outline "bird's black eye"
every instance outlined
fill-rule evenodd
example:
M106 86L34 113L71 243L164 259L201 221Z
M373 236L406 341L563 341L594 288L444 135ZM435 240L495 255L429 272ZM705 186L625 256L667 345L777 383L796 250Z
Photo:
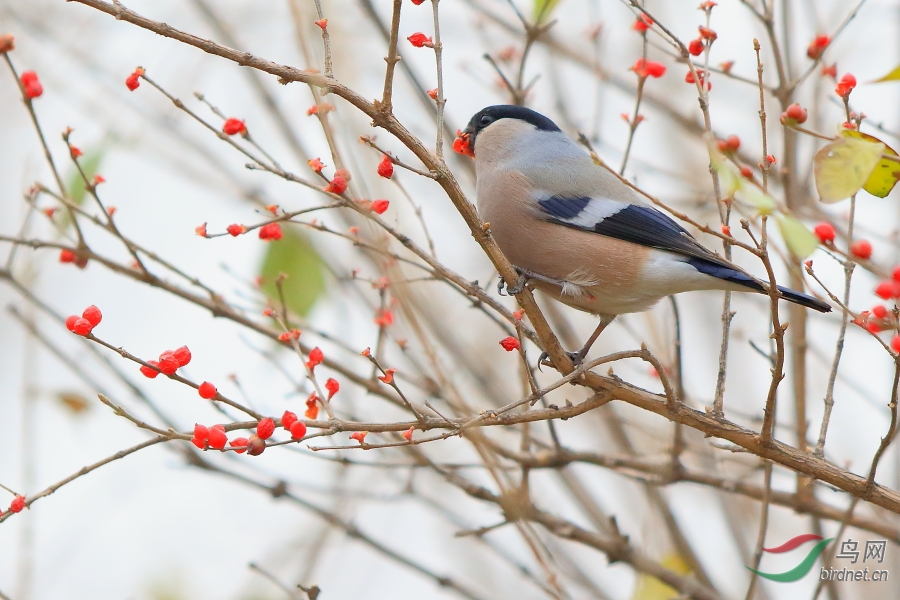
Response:
M480 120L480 124L484 127L488 126L489 125L493 122L493 118L492 117L488 115L483 115Z

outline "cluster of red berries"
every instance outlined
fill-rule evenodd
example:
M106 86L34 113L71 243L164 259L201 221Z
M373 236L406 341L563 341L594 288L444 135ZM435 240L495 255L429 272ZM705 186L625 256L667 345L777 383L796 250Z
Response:
M30 100L41 96L43 92L43 88L38 78L37 74L33 71L24 71L20 77L21 84L25 94Z
M699 78L699 82L701 87L705 84L707 91L711 90L712 86L710 82L705 81L706 75L703 69L696 68L695 70ZM693 84L697 81L692 71L688 71L685 77L684 81L689 84Z
M717 33L713 30L704 26L698 26L699 37L691 41L688 46L689 53L694 56L698 56L703 53L705 49L709 48L717 38Z
M76 315L72 315L66 318L65 323L68 330L78 335L85 336L89 335L94 327L95 327L102 321L102 313L98 307L92 305L84 309L81 318Z
M283 233L280 224L277 222L272 222L262 226L259 230L259 239L267 241L276 241L282 239Z
M857 318L851 322L865 329L874 335L878 335L881 331L888 331L895 330L897 326L897 320L892 312L882 305L876 305L869 311L862 311ZM900 335L894 335L891 340L890 345L894 352L900 353Z
M191 360L192 356L190 351L186 345L173 350L167 350L161 353L157 361L146 361L155 368L145 365L140 368L141 373L148 378L152 379L156 377L160 372L166 375L173 375L178 369L187 365Z
M736 135L732 135L727 138L718 140L717 145L719 151L725 154L732 154L738 150L741 144L740 138Z
M900 265L893 270L892 279L883 281L878 284L875 289L875 294L880 297L886 300L891 299L896 299L900 298Z

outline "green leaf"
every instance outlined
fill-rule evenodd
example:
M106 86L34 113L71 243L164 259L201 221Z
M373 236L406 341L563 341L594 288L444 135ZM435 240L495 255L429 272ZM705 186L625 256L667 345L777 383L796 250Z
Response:
M759 214L768 215L777 209L777 202L774 197L764 191L756 185L741 178L739 186L734 194L734 198L739 201L749 205L755 208Z
M874 196L882 198L889 194L900 178L900 162L886 158L882 156L874 170L863 186L864 190ZM876 137L853 130L845 130L841 135L845 137L864 139L871 142L884 144L885 148L883 154L898 156L897 152Z
M881 82L894 81L900 80L900 65L884 76L880 78L873 81L873 83Z
M280 306L280 299L275 282L279 275L283 274L287 276L283 281L282 286L286 304L289 310L298 315L305 316L313 306L324 290L323 262L305 235L283 225L284 232L282 240L270 242L260 270L263 281L261 289L275 306Z
M817 248L819 244L818 238L801 222L797 219L789 215L783 214L777 214L776 218L782 237L791 253L800 259L804 259L814 252Z
M867 181L877 166L886 147L883 143L848 137L840 137L819 149L814 158L814 170L816 187L822 202L831 203L845 199L859 191Z
M82 205L87 193L83 178L75 166L73 164L66 175L66 187L71 201L78 206ZM101 149L89 151L80 158L79 163L84 171L88 181L91 181L98 171L105 155L105 150ZM71 226L71 221L68 211L62 211L60 215L59 222L61 226L64 230Z
M83 178L77 169L73 165L70 170L67 177L68 182L67 187L69 191L70 197L74 204L81 206L86 195L86 189ZM104 150L95 150L93 151L88 151L79 162L88 180L91 181L98 171L104 157Z
M532 17L536 23L544 23L547 21L550 14L559 2L559 0L534 0L533 13Z
M718 175L720 184L720 190L724 198L729 198L733 197L736 191L741 188L743 184L743 180L736 166L727 160L727 158L716 148L715 138L711 136L707 136L707 143L710 160L711 165Z

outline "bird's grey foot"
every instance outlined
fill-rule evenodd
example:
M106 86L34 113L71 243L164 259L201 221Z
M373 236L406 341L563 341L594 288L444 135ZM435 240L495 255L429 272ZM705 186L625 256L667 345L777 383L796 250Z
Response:
M576 352L565 352L576 367L580 366L583 362L584 356L581 351ZM539 370L543 370L541 368L542 363L549 358L548 353L542 352L539 357L537 365Z
M549 277L544 276L533 271L513 265L513 267L520 276L515 286L511 287L507 286L502 277L498 283L498 293L503 296L506 289L506 295L514 296L524 290L525 286L529 280L533 280L540 281L561 287L563 287L567 282Z

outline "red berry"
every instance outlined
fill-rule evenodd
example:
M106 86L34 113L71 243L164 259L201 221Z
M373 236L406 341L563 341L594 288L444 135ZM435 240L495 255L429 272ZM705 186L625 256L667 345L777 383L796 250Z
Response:
M427 47L433 47L433 42L431 37L427 37L424 33L418 32L413 34L407 38L410 43L416 48Z
M195 424L193 433L194 437L200 440L205 441L209 438L209 428L201 424Z
M74 252L68 249L61 249L59 257L59 263L70 263L75 262L76 258Z
M392 177L394 168L393 167L393 163L387 155L383 155L382 159L378 165L377 170L377 174L380 176L388 179Z
M394 378L394 374L398 370L394 368L388 368L384 373L384 375L377 377L379 380L388 385L392 385Z
M255 434L250 436L247 445L247 453L252 456L256 456L262 454L266 447L266 443Z
M856 87L857 83L856 77L849 73L847 73L841 77L835 89L836 94L842 97L846 96Z
M92 330L93 326L90 321L84 318L79 318L74 322L72 331L78 335L87 336Z
M355 432L349 436L350 438L356 440L359 444L363 444L366 436L368 432L366 430L361 432Z
M665 74L666 68L663 64L655 61L648 61L640 57L631 68L639 77L644 78L649 77L658 78Z
M698 29L701 37L706 40L713 41L717 40L717 33L713 30L707 27L703 26L699 26Z
M291 425L289 429L292 439L302 439L306 435L307 431L307 427L304 422L298 420Z
M291 411L285 411L282 416L281 420L283 428L289 431L291 427L298 419L297 415Z
M347 181L342 175L335 174L335 175L327 187L326 185L325 191L340 195L346 191L347 187Z
M259 230L259 238L265 240L280 240L283 236L283 232L279 223L273 222L262 226Z
M796 103L795 103L788 106L784 113L781 116L781 120L782 124L801 124L807 121L808 115L808 111ZM790 121L790 123L786 123L786 121Z
M820 222L815 226L814 231L815 235L819 238L820 242L824 244L831 242L833 242L836 236L836 232L833 226L827 222Z
M897 335L892 338L891 342L891 346L894 351L900 353L900 335Z
M29 99L33 99L42 95L43 91L42 85L39 82L37 74L33 71L25 71L20 75L20 80L25 94Z
M416 5L420 5L425 1L423 0L412 0L413 4Z
M885 318L887 314L887 308L882 305L877 305L872 308L871 312L876 318L881 319Z
M382 214L388 209L389 205L389 201L384 199L378 199L371 202L371 208L374 212L378 214Z
M223 124L222 131L227 135L241 134L246 132L246 127L244 121L234 118L228 118Z
M191 352L187 346L182 346L173 351L173 354L178 363L179 367L183 367L190 363L192 356Z
M744 178L751 179L753 178L753 173L751 168L747 166L741 166L740 169L740 173Z
M893 269L892 276L892 280L900 282L900 266L898 266Z
M411 426L408 430L404 431L401 435L408 441L412 441L412 437L414 430L415 429Z
M871 257L873 251L871 243L867 240L861 239L853 242L850 246L850 253L855 256L862 259L867 259Z
M246 227L242 225L238 224L230 224L226 229L227 232L234 237L236 237L246 232Z
M15 49L15 39L13 35L9 34L2 34L0 37L0 54L6 53Z
M220 450L224 449L227 442L227 435L223 425L214 425L209 429L208 442L210 447Z
M170 375L174 374L180 366L178 361L175 357L174 352L170 351L164 351L159 357L158 367L163 374Z
M94 305L92 305L83 310L82 317L90 322L93 328L101 322L102 318L102 314L99 308Z
M645 15L646 14L640 13L633 24L631 29L642 33L648 30L654 23L652 19Z
M510 352L519 348L520 348L520 343L518 339L512 336L508 336L499 342L502 347L508 352Z
M126 87L131 91L133 91L139 87L140 83L139 79L145 72L143 68L137 67L133 73L126 79Z
M320 19L313 22L322 29L325 30L327 26L328 20L329 19Z
M15 513L21 512L25 507L25 497L17 494L10 504L9 510Z
M879 282L874 291L876 295L886 300L900 297L900 282L889 280Z
M338 381L333 378L329 378L325 383L325 387L328 392L328 398L329 400L340 390L340 385Z
M229 441L229 445L233 448L241 448L234 450L235 453L240 454L247 452L247 448L249 440L243 437L239 437Z
M703 53L704 47L702 39L698 37L698 39L693 40L689 43L688 48L689 53L694 56L698 56Z
M876 335L882 331L881 327L877 322L870 321L866 323L866 329L871 333Z
M141 373L146 377L152 379L157 377L160 371L149 367L143 364L140 369ZM147 361L149 365L152 365L158 367L159 362L155 361Z
M309 369L314 369L318 365L322 363L324 359L324 355L320 348L316 347L310 351L306 364Z
M217 394L217 389L211 382L206 381L198 386L198 393L202 398L206 399L210 399L214 398Z
M818 35L809 45L807 51L807 56L811 59L817 59L821 56L825 49L830 44L831 38L827 35Z
M74 324L80 318L76 315L72 315L67 317L65 321L66 326L69 331L74 332Z
M268 439L274 432L275 428L275 424L273 419L267 417L262 419L258 422L256 435L263 440Z
M837 73L836 67L836 63L829 66L823 66L821 70L821 76L829 76L833 79L836 79Z
M454 141L452 147L453 151L457 153L467 155L474 158L474 150L469 143L468 134L465 134L458 130L457 132L457 136Z

